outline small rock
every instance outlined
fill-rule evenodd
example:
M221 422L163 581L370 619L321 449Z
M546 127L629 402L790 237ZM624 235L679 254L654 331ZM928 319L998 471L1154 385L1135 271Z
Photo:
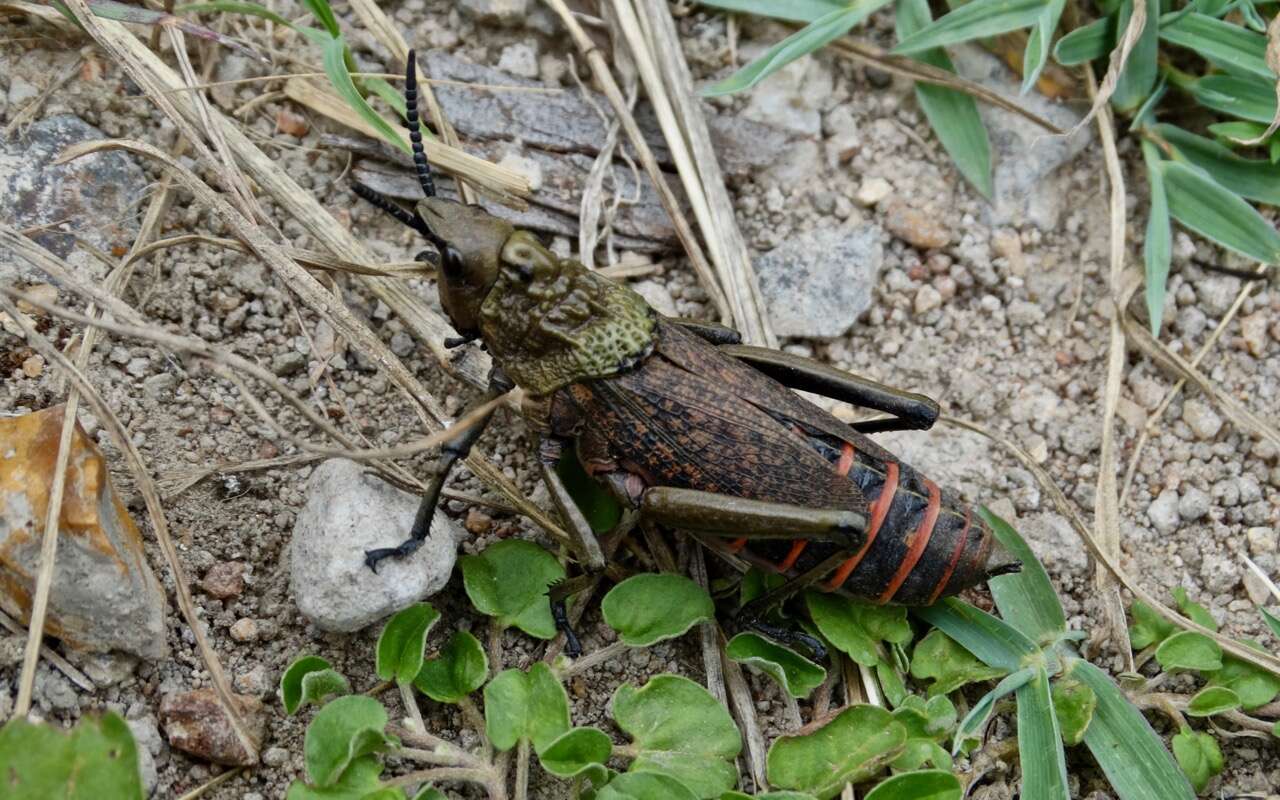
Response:
M870 306L883 261L883 233L877 226L866 224L860 226L819 229L788 238L783 244L756 259L755 267L774 330L779 336L833 338L843 335Z
M1207 493L1194 487L1189 487L1178 501L1178 513L1181 519L1188 521L1196 521L1206 516L1210 509L1211 499Z
M1212 440L1222 428L1223 420L1207 402L1197 399L1190 399L1184 402L1182 418L1198 440Z
M22 77L15 75L9 81L8 98L8 103L16 108L34 99L40 95L41 91L39 87Z
M141 378L145 376L150 372L151 366L150 360L142 357L132 358L125 367L126 373L135 378Z
M281 747L270 747L263 754L262 761L267 766L276 767L280 767L287 763L289 756L289 751Z
M894 188L885 178L875 177L865 179L857 190L854 198L856 202L865 207L874 206L892 194Z
M1201 566L1200 575L1205 591L1213 595L1226 594L1233 591L1240 579L1240 573L1234 560L1217 553L1211 553L1204 556Z
M305 355L294 350L290 350L277 355L272 359L271 368L274 374L283 377L295 374L302 370L307 365L307 359Z
M159 711L160 720L171 747L215 763L236 766L252 766L258 762L258 751L265 727L262 704L257 698L241 695L235 696L241 718L252 741L248 747L239 740L213 689L200 689L163 696Z
M807 55L792 61L753 87L747 106L741 113L744 118L784 128L805 136L816 137L821 134L821 108L829 101L833 84L832 73L817 59ZM744 58L751 59L764 53L771 45L749 43L739 49Z
M68 679L59 672L42 665L37 671L34 685L33 696L34 700L38 706L62 712L73 712L79 710L79 701L75 689Z
M104 653L79 653L73 650L68 650L68 659L88 676L97 687L101 688L120 684L132 677L139 663L139 658L126 653L115 651Z
M539 77L539 67L536 49L527 43L518 43L507 46L502 50L498 64L498 69L526 78L535 79Z
M155 759L163 750L164 742L159 732L155 718L149 715L136 719L127 719L126 723L134 739L139 759L139 765L145 796L149 797L153 794L158 783L158 772Z
M486 534L492 529L493 521L491 517L478 509L472 506L467 512L464 522L464 526L468 532L475 536L480 536Z
M531 190L537 192L543 185L543 173L541 165L538 161L515 153L508 153L499 161L499 166L512 170L524 176L528 181Z
M942 297L936 288L929 284L925 284L918 290L914 300L914 310L917 315L923 315L941 306L942 302Z
M650 306L661 314L670 317L678 316L675 301L666 285L655 280L643 280L628 284L632 290L641 295Z
M402 358L407 356L414 350L414 343L413 338L403 331L397 331L392 337L390 341L390 348L395 355Z
M931 249L944 247L951 242L951 232L939 222L936 217L914 208L901 201L894 201L886 208L884 225L889 232L912 245L921 249Z
M1243 581L1246 592L1252 602L1257 605L1262 606L1271 603L1271 591L1267 583L1251 570L1247 569L1243 571Z
M527 14L527 0L459 0L457 7L465 14L483 23L496 24L511 27L521 24Z
M274 688L271 677L265 665L257 664L251 668L237 675L234 681L235 691L261 698L267 696Z
M15 666L22 663L24 655L26 636L12 635L0 636L0 668Z
M409 535L420 498L399 490L366 473L365 466L345 459L330 459L315 469L309 481L304 506L297 516L289 556L291 588L300 611L324 631L352 632L440 590L449 579L456 556L457 543L466 537L443 513L436 513L429 537L412 556L382 561L376 574L364 565L364 550L395 545Z
M141 535L114 491L104 460L90 437L77 422L71 440L71 451L59 523L61 533L45 631L75 648L97 651L117 649L152 660L166 655L165 594L146 561ZM62 405L29 414L0 420L0 536L0 605L7 613L27 621L39 563L42 538L64 410Z
M1209 274L1195 283L1195 295L1205 313L1210 317L1219 318L1225 315L1234 303L1241 286L1240 279L1231 276L1215 274Z
M258 636L258 625L255 620L248 618L242 618L234 623L229 630L229 634L232 639L239 642L250 642L255 640Z
M1277 549L1277 532L1274 528L1258 526L1246 529L1246 537L1250 553L1255 556L1266 553L1274 553Z
M1267 343L1267 328L1270 322L1269 316L1261 311L1240 319L1241 337L1249 353L1256 357L1260 357L1264 354Z
M1016 327L1028 327L1044 321L1046 317L1045 313L1037 304L1024 300L1015 300L1009 304L1007 311L1007 318L1010 324Z
M301 139L306 136L310 129L309 121L303 116L287 109L282 109L277 112L276 119L276 131Z
M1158 532L1164 535L1169 535L1175 532L1180 525L1178 506L1179 497L1175 489L1165 489L1148 508L1147 515L1149 519Z
M142 386L144 393L151 397L158 397L175 385L176 379L172 373L166 372L162 372L149 376L142 381Z
M221 600L225 600L236 597L243 592L245 584L244 577L247 567L243 562L220 562L209 568L199 585L209 595Z
M37 378L43 373L45 362L42 356L35 354L23 360L21 367L24 375L29 378Z

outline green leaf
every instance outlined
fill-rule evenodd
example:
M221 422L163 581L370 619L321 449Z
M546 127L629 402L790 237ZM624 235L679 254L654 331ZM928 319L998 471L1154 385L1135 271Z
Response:
M1023 58L1023 70L1024 76L1021 91L1024 95L1035 85L1049 56L1053 35L1057 28L1066 0L1048 0L1030 32Z
M1197 717L1206 717L1237 709L1241 704L1240 697L1232 690L1223 686L1207 686L1199 692L1189 701L1186 711L1188 716Z
M320 788L333 786L352 763L363 756L391 749L398 741L384 732L388 719L386 711L378 701L364 695L348 695L331 701L318 711L307 729L304 740L304 757L307 775L311 784Z
M352 761L334 785L322 788L311 787L296 779L290 786L285 800L362 800L383 787L379 777L383 770L383 765L375 756L367 755Z
M355 85L346 62L348 50L344 39L339 36L321 42L323 69L337 93L363 120L375 128L386 141L405 152L409 152L409 147L403 136L372 108Z
M1200 604L1190 600L1185 588L1179 586L1174 588L1172 593L1177 607L1181 613L1195 623L1217 633L1218 624L1205 607Z
M1189 48L1210 62L1229 71L1253 75L1269 80L1275 79L1265 63L1266 37L1237 25L1199 13L1175 13L1165 15L1159 30L1160 38L1169 43Z
M1158 124L1153 127L1154 132L1174 148L1176 159L1185 161L1205 171L1213 180L1232 192L1246 198L1271 205L1280 206L1280 168L1268 161L1244 158L1218 143L1169 124ZM1210 127L1211 129L1226 130L1225 126L1249 126L1255 130L1250 137L1262 133L1264 128L1257 123L1235 122Z
M1082 741L1094 714L1097 704L1097 696L1089 686L1072 677L1064 677L1054 682L1051 691L1055 715L1059 721L1063 743L1069 746L1077 745Z
M617 525L622 515L622 507L618 500L600 483L589 476L580 464L574 448L564 448L560 459L556 466L556 471L572 499L595 533L600 534L607 532Z
M304 656L295 660L280 677L279 694L287 714L292 715L308 703L319 703L329 695L350 693L349 684L343 676L331 668L328 661L318 656Z
M731 791L722 794L719 800L754 800L789 800L817 800L813 796L805 793L786 791L767 792L762 794L752 795L748 795L738 791Z
M5 795L16 800L43 800L47 798L62 800L97 800L101 798L140 800L145 797L140 775L138 752L129 728L123 719L112 711L100 716L85 716L69 732L45 723L34 723L20 717L11 718L0 730L0 764L4 765L1 780Z
M1021 768L1023 772L1022 793L1029 797L1042 798L1046 800L1069 800L1068 780L1061 732L1054 708L1049 677L1042 665L1035 672L1034 677L1016 690L1017 729Z
M748 89L793 61L818 49L846 33L872 13L887 4L890 0L854 0L849 5L838 8L805 26L729 77L702 91L703 96L713 96L731 94Z
M911 676L919 680L934 679L927 692L930 697L947 694L967 684L994 679L1006 673L1005 669L989 666L981 662L967 650L940 630L935 629L923 638L912 653Z
M481 644L470 632L458 631L448 641L438 656L425 660L413 684L424 694L439 702L456 703L483 685L488 672L488 660Z
M960 781L950 771L934 770L907 773L893 776L881 782L865 796L865 800L961 800L963 793Z
M1266 130L1266 126L1258 123L1243 121L1227 121L1210 124L1206 127L1216 138L1219 144L1228 148L1237 146L1236 140L1251 140L1260 137ZM1168 126L1177 131L1183 130L1174 126Z
M1083 660L1075 659L1068 666L1072 675L1093 690L1097 697L1097 704L1092 721L1085 732L1084 741L1119 797L1125 800L1192 800L1194 793L1162 742L1140 711L1130 703L1121 691L1104 672Z
M1171 744L1175 758L1197 792L1202 791L1212 777L1220 773L1223 767L1223 758L1217 742L1211 735L1185 728L1171 739Z
M1280 619L1273 615L1264 608L1259 607L1259 611L1274 636L1280 639Z
M545 771L562 778L574 777L595 765L602 765L610 759L613 744L605 733L593 727L582 727L572 729L562 734L547 745L539 755L539 760Z
M836 0L787 0L783 3L776 0L699 0L700 4L725 10L805 23L811 22L837 9L842 8L844 4Z
M1020 668L1027 659L1034 657L1039 653L1039 648L1021 632L999 619L955 598L947 598L933 606L913 609L914 613L940 629L988 665L1011 671Z
M753 633L742 633L735 636L726 646L726 655L734 661L745 664L770 676L791 696L797 698L805 697L826 679L826 669L789 649Z
M336 37L340 36L340 29L335 16L327 0L301 0L302 4L311 12L313 16L331 36Z
M414 796L413 800L450 800L444 793L433 787L425 786ZM369 798L364 798L361 800L369 800Z
M1168 275L1172 256L1172 232L1167 199L1158 151L1153 143L1143 140L1141 146L1146 165L1150 192L1150 209L1144 245L1145 283L1145 298L1153 336L1158 337L1163 318Z
M823 800L839 794L844 784L864 781L878 772L901 753L907 738L906 728L882 708L866 705L853 705L843 711L822 727L812 733L779 737L770 747L767 758L767 777L770 785L807 792Z
M459 558L466 592L473 605L482 613L498 618L498 623L503 627L515 626L536 638L549 639L555 636L556 630L547 595L548 586L564 577L566 572L554 556L531 542L514 539L496 543L478 555Z
M1210 671L1221 669L1222 665L1222 648L1209 637L1192 631L1182 631L1166 639L1156 650L1155 656L1161 667L1167 671L1180 670Z
M417 603L398 612L387 622L379 636L376 651L376 671L379 679L405 684L412 682L422 668L427 634L441 614L427 603Z
M1143 30L1131 51L1117 82L1112 98L1112 104L1121 111L1128 112L1138 108L1153 90L1158 76L1158 18L1160 11L1160 0L1145 0L1147 7L1147 18ZM1117 23L1118 36L1122 36L1130 21L1134 0L1124 0Z
M1280 236L1268 221L1245 201L1207 176L1202 170L1181 163L1163 162L1160 166L1163 174L1170 212L1182 225L1227 248L1267 264L1280 263Z
M902 699L902 704L893 711L893 718L901 723L907 731L907 738L903 751L891 764L891 770L902 772L919 770L928 762L940 769L950 769L952 765L950 754L938 744L949 737L956 724L957 718L954 706L945 695L936 696L927 702L917 695L908 695Z
M1047 645L1059 639L1066 630L1065 614L1048 575L1031 549L1013 527L985 507L979 507L978 514L990 525L995 536L1023 565L1019 572L991 579L988 584L1003 620L1035 643Z
M629 768L631 772L653 772L666 774L684 784L698 797L713 798L734 787L738 772L732 761L741 749L741 739L738 729L725 709L705 688L681 676L660 675L652 678L639 690L628 684L621 685L612 698L612 714L618 726L634 740L634 747L639 751Z
M855 601L835 593L807 591L805 595L806 603L815 626L827 641L856 662L865 666L874 666L880 659L876 640L865 628L859 612L861 605Z
M208 12L221 14L233 13L262 18L284 27L296 30L296 26L285 17L257 3L245 2L232 2L228 0L216 2L194 3L175 6L174 11L179 14L196 14Z
M1238 696L1244 709L1248 711L1271 702L1280 691L1280 679L1266 671L1233 657L1227 656L1223 658L1223 667L1210 675L1207 684L1211 686L1222 686L1232 689ZM1244 644L1260 651L1265 652L1256 642L1241 640Z
M486 733L493 746L502 752L511 749L522 739L528 739L538 754L571 728L567 694L548 665L537 661L527 673L514 669L508 669L496 676L484 689Z
M1014 692L1033 678L1037 672L1032 668L1028 667L1019 670L1005 677L990 691L980 699L959 723L954 737L952 755L959 753L966 740L977 737L993 711L996 703L1004 697Z
M974 0L956 8L933 23L903 38L894 50L893 54L904 55L913 54L920 51L998 35L1034 25L1045 7L1045 0Z
M595 795L595 800L698 800L698 795L673 777L660 773L634 772L617 775Z
M1148 606L1140 601L1135 601L1131 604L1130 611L1134 621L1129 630L1132 647L1142 649L1161 642L1173 633L1177 629L1172 623L1167 621Z
M1276 112L1276 98L1272 81L1252 76L1238 76L1223 74L1210 74L1187 83L1185 87L1199 103L1221 113L1247 120L1268 124Z
M915 91L917 100L935 134L960 172L983 197L990 200L994 191L988 134L974 98L960 91L932 84L916 82ZM932 21L927 0L897 0L895 19L897 34L900 41L927 26ZM922 50L911 55L915 60L954 73L955 67L943 49L936 48Z
M605 622L619 633L621 640L629 646L642 647L682 635L699 622L712 619L715 613L714 604L708 592L689 578L676 574L641 573L625 580L607 593L600 606Z
M1076 29L1060 38L1054 48L1054 59L1063 66L1074 66L1102 58L1111 52L1115 46L1116 26L1116 17L1108 15Z

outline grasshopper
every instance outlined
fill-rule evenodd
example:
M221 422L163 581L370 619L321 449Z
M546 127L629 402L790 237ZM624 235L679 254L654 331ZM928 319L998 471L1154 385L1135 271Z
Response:
M571 655L579 649L564 615L563 602L607 566L603 549L554 468L570 446L587 472L643 520L691 533L711 546L792 578L739 611L739 620L775 638L821 649L813 638L764 625L762 612L798 590L815 584L873 602L923 606L1020 567L983 519L957 498L867 438L872 432L931 428L939 413L937 402L777 350L742 345L735 331L724 326L661 316L633 291L547 250L536 237L478 208L438 196L422 142L418 115L415 56L409 52L405 96L413 160L424 197L411 212L362 185L355 192L421 234L435 248L441 305L459 336L446 341L450 347L479 339L495 360L489 387L473 410L517 386L524 390L523 414L539 437L537 464L555 506L569 529L583 574L552 588L550 594ZM492 411L447 443L408 537L400 546L368 551L366 564L411 553L425 540L448 470L468 452L492 417ZM791 390L808 391L888 414L888 418L845 424Z

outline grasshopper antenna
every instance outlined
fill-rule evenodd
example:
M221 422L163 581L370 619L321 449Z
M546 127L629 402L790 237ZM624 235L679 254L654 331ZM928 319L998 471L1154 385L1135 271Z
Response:
M405 95L406 119L411 142L412 155L419 182L426 197L436 197L436 191L429 162L426 155L421 133L417 104L416 59L415 51L410 49L407 56Z

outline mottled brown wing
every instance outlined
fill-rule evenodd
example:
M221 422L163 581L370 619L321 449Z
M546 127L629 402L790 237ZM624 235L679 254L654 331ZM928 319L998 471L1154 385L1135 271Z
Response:
M611 453L628 468L640 472L651 484L684 487L754 499L865 512L867 504L855 483L837 474L831 464L809 445L804 437L742 397L742 387L713 370L707 376L677 365L658 354L630 373L575 385L571 390L589 427L595 428L608 443Z

